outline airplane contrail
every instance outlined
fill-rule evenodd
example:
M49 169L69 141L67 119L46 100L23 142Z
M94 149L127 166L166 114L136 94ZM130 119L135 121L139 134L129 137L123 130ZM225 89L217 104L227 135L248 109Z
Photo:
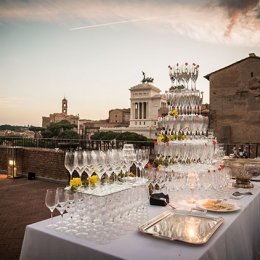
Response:
M158 17L151 17L139 19L127 20L120 21L114 22L105 23L101 24L92 25L79 27L73 28L70 29L70 31L85 29L101 27L112 25L128 23L132 23L144 21L158 19L162 17L162 16Z

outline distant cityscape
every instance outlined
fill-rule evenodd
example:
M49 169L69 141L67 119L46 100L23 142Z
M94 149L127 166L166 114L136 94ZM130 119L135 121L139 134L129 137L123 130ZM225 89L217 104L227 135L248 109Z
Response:
M34 132L29 130L29 126L20 126L4 125L0 125L0 136L14 136L26 138L33 138L35 137L35 133Z
M202 114L209 116L209 127L214 130L215 135L221 142L232 143L245 143L260 142L260 58L251 52L249 56L225 67L204 76L209 81L210 95L210 104L203 104L201 110ZM68 115L68 100L64 97L61 103L61 112L56 112L42 117L42 127L45 128L51 123L56 123L60 121L65 120L76 126L74 130L84 139L89 139L92 134L97 131L134 132L143 135L154 140L157 129L158 117L164 116L168 111L165 95L160 93L161 90L149 82L142 83L130 88L130 108L119 108L108 110L108 119L102 120L94 120L82 119L77 115ZM18 136L26 138L31 138L40 137L40 134L34 131L30 131L29 127L18 127L4 125L0 127L0 136Z

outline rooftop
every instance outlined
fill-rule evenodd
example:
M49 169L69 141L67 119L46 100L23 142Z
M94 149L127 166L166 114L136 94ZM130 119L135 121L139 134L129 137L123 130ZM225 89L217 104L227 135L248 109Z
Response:
M149 90L151 89L159 93L161 92L161 90L153 85L148 83L143 83L139 84L130 88L131 92L133 90Z
M255 53L249 53L249 56L236 62L222 68L208 74L203 77L206 78L208 81L211 75L216 73L220 71L228 68L234 65L242 62L248 59L260 59L260 57L255 55Z

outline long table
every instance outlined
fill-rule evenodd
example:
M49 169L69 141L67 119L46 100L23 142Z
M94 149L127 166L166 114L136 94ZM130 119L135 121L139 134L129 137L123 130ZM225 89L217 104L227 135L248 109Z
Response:
M50 219L26 226L25 233L20 258L20 260L44 260L61 259L65 260L88 259L109 259L158 260L172 260L205 259L212 260L216 259L239 260L241 259L254 260L260 259L260 187L259 183L255 183L255 188L252 189L253 195L244 197L236 202L242 207L239 211L227 213L206 213L211 216L222 216L225 221L205 245L192 245L181 242L161 240L142 234L137 231L130 231L125 235L116 240L112 240L109 244L101 245L86 239L58 232L46 227L50 222ZM149 206L149 216L155 216L167 209L166 208L155 206Z

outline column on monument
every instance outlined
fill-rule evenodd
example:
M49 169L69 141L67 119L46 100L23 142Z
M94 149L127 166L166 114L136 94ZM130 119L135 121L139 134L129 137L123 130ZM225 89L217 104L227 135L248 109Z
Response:
M131 102L131 108L130 115L132 120L135 119L135 103L133 102Z
M134 109L135 114L134 118L137 119L138 119L138 103L136 102L134 106L135 106Z
M143 110L142 106L142 102L139 102L139 119L142 119L142 108Z
M146 102L146 117L148 120L149 116L149 102Z
M148 102L143 102L143 118L146 119L147 115L147 105L146 107L147 103Z

